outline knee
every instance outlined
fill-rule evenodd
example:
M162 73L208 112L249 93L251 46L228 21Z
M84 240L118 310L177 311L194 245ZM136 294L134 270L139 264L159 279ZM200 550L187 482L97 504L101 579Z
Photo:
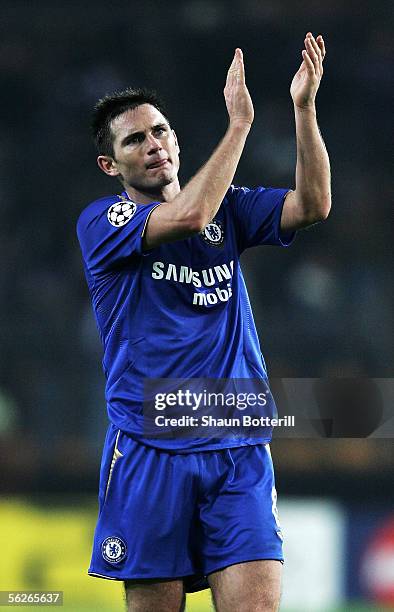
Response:
M278 612L279 608L279 599L268 595L267 597L263 597L255 598L254 597L252 601L248 596L245 600L238 602L233 608L234 602L231 607L222 607L219 605L215 606L216 612L230 612L230 610L237 610L237 612L249 612L253 609L253 612Z
M235 609L238 612L264 612L276 612L279 610L280 598L280 592L274 588L272 589L267 588L262 585L255 586L255 588L251 585L249 589L240 588L236 591L228 589L224 590L215 589L212 595L214 606L216 612L234 612Z
M273 596L269 594L251 599L250 597L246 597L243 601L239 601L235 608L237 612L249 612L253 609L253 612L278 612L279 608L279 598ZM230 608L225 607L221 610L220 606L216 607L216 612L226 612L230 610Z
M265 594L261 599L256 608L255 607L256 612L277 612L279 609L280 598L272 594Z

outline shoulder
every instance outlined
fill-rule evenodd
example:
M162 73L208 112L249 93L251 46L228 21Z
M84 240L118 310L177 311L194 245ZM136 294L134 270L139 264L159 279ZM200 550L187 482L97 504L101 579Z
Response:
M90 223L102 215L103 212L108 210L112 205L117 203L121 201L121 197L118 195L108 195L110 196L105 196L93 201L84 208L80 214L76 223L77 233L79 236L79 233L88 227Z
M223 201L223 205L226 205L235 210L260 202L270 196L270 192L275 190L266 187L260 186L255 187L239 186L231 184L227 191Z
M259 186L255 187L239 186L231 184L227 191L224 200L230 203L238 202L246 199L258 197L262 195L265 195L271 191L275 191L276 190L270 187Z
M238 204L242 201L245 196L252 191L249 187L235 185L231 184L225 195L221 206L226 207L231 209L235 207L236 208Z
M243 205L247 206L261 204L269 205L281 202L285 195L287 195L290 190L289 188L281 188L261 186L251 187L231 185L225 196L224 201L232 205Z
M248 187L242 186L237 186L232 184L227 191L224 200L230 201L237 198L237 197L241 195L241 196L246 194L250 192L252 190Z

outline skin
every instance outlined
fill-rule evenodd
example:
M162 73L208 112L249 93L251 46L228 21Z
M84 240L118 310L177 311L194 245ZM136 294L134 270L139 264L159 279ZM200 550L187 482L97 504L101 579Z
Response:
M164 203L155 209L149 219L144 240L144 248L152 248L162 243L186 238L202 230L214 217L232 180L254 117L253 104L246 86L242 51L237 49L228 72L224 94L229 117L229 126L225 136L207 162L181 191L176 175L179 165L179 149L176 136L162 115L150 105L143 105L116 118L111 125L114 136L114 157L98 156L98 165L106 174L120 178L130 198L143 204L159 201ZM326 52L321 34L315 39L309 31L304 40L305 48L302 52L302 62L292 81L290 91L294 106L297 142L296 189L287 195L283 208L280 230L287 233L327 219L331 204L330 168L328 155L317 124L315 100L323 73L323 62ZM139 141L124 146L123 141L125 137L136 131L142 134ZM164 167L154 170L148 168L149 162L166 158L168 162ZM158 121L166 125L165 135L153 130ZM208 194L206 188L207 183L211 186Z
M179 168L179 148L175 132L170 127L164 116L154 107L148 104L143 104L116 117L111 123L111 129L113 136L114 157L99 156L97 161L99 166L106 174L120 178L130 198L135 201L145 204L155 201L172 201L180 191L179 181L177 176ZM155 168L149 168L153 164L162 160L167 160L162 166Z
M279 561L269 560L259 560L233 565L212 574L208 578L212 593L214 605L217 612L276 612L279 608L281 583L282 565Z
M224 95L229 118L229 126L222 140L206 163L182 190L177 177L179 166L179 148L175 134L163 116L150 105L143 105L116 118L111 125L114 137L114 157L99 156L98 165L107 175L120 178L130 198L138 203L163 202L150 215L144 240L145 248L152 248L164 242L170 242L190 236L202 230L214 217L233 178L254 118L253 104L246 85L242 51L237 49L227 75ZM291 83L290 92L294 106L297 142L296 189L287 195L282 211L281 230L288 232L324 220L329 214L331 203L329 159L317 125L315 99L323 73L323 61L326 53L322 35L315 39L309 31L305 38L301 64ZM282 565L278 560L258 560L232 565L208 576L216 611L221 612L276 612L279 608ZM151 580L147 581L125 581L128 612L181 612L184 608L185 597L182 580ZM159 168L149 168L151 163L166 160ZM129 142L123 140L136 131L139 135Z
M316 113L316 96L323 74L323 62L326 52L323 38L320 34L315 40L311 32L308 32L304 40L305 48L302 52L302 61L299 69L292 80L290 91L293 100L296 129L297 152L296 175L295 179L296 189L287 196L284 204L281 221L281 231L291 231L302 228L326 219L330 211L331 205L331 186L330 167L328 155L318 127Z
M99 156L98 161L100 167L111 176L121 177L129 196L142 203L161 201L162 205L153 210L149 218L144 236L144 248L149 249L162 244L186 238L202 231L215 215L233 178L253 120L254 112L249 93L246 88L242 52L237 48L228 73L224 94L229 117L229 126L222 140L204 165L182 190L170 170L171 164L163 174L163 169L152 179L152 170L148 168L148 161L168 158L174 168L178 166L174 159L174 150L172 138L165 142L153 137L152 131L154 127L148 120L147 116L151 111L149 105L141 106L115 125L116 133L114 137L115 158ZM142 136L135 156L134 151L124 150L124 137L140 128ZM153 188L157 192L152 196Z

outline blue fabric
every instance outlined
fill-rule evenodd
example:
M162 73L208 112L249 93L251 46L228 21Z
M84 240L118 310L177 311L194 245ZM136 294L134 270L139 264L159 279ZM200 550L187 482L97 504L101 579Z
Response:
M108 430L103 454L100 478L99 513L89 574L114 580L169 578L184 578L187 592L208 587L204 577L215 571L236 563L261 559L283 560L280 526L277 521L273 466L268 445L259 445L216 451L182 454L166 452L140 444L124 432L120 432L111 424Z
M218 438L157 440L143 437L143 384L145 378L268 378L239 261L240 255L245 248L263 244L287 246L295 235L281 235L280 222L283 204L287 189L266 189L262 187L252 190L232 186L228 191L213 222L203 234L172 243L162 245L146 253L142 253L142 237L150 213L159 203L144 205L127 202L127 194L102 198L89 205L78 219L77 230L84 261L85 273L104 350L103 365L106 378L106 396L109 419L116 426L143 443L159 448L187 452L269 442L271 435L270 429L260 438ZM129 207L127 219L122 213L122 206ZM121 212L114 214L114 207ZM113 226L120 219L120 226Z

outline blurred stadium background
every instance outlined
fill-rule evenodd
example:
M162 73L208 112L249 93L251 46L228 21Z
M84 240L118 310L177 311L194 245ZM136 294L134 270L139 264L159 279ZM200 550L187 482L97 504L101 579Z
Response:
M121 585L86 577L95 518L99 461L106 423L100 348L83 275L74 226L79 213L90 200L117 190L117 185L98 172L88 128L91 106L105 93L131 85L154 86L164 97L181 145L183 183L203 163L224 132L227 119L222 93L225 75L235 45L244 49L248 85L255 103L256 119L234 183L248 185L294 186L295 148L293 112L288 86L300 62L305 32L323 33L328 51L324 78L317 100L319 123L331 157L333 180L333 210L327 223L302 233L290 250L252 250L242 260L263 348L271 377L392 377L393 341L392 183L389 166L392 139L393 77L393 4L383 0L372 2L253 0L202 0L126 2L24 2L3 0L0 41L1 127L0 150L1 237L0 404L0 589L64 590L65 611L122 610ZM282 607L284 611L394 610L394 452L392 439L353 439L275 440L272 445L287 556ZM190 597L188 611L210 610L208 592Z

